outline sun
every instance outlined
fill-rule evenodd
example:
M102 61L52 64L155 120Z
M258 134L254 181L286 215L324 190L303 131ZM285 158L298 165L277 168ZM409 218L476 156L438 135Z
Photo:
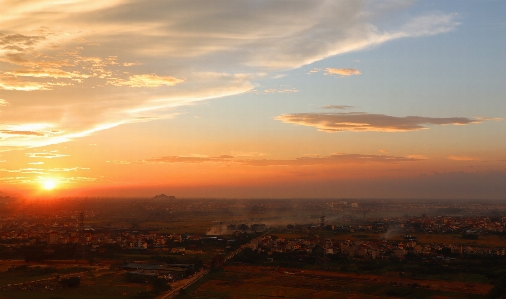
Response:
M43 181L43 188L47 190L51 190L55 188L56 186L56 181L52 179L47 179Z

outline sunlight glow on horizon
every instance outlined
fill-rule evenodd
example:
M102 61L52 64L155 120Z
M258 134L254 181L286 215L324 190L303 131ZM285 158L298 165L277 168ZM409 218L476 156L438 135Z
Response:
M43 188L47 190L51 190L55 188L57 186L57 182L53 179L45 179L43 182Z

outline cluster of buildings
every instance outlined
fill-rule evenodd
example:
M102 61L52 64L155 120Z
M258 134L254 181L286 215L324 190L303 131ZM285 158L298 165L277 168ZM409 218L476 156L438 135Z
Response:
M373 259L386 259L395 258L404 259L408 255L419 256L423 258L431 257L435 259L441 259L445 261L450 261L455 259L454 257L460 255L485 255L504 256L506 252L506 248L502 247L490 247L450 244L418 244L415 238L406 235L406 240L402 241L376 240L377 241L359 240L348 240L340 242L334 242L329 239L322 241L317 238L309 239L290 239L278 238L271 236L262 236L251 241L245 246L258 253L263 253L269 255L276 253L288 253L292 252L304 255L310 254L314 251L316 246L323 248L326 254L335 254L345 256L352 258Z
M115 230L104 230L96 231L88 227L71 229L54 229L54 227L48 227L44 229L4 230L0 231L0 245L10 248L17 248L32 245L44 245L53 246L69 244L82 244L88 246L92 252L103 252L105 247L113 245L126 250L150 250L178 254L202 254L203 252L199 245L209 242L219 243L218 247L223 248L222 251L234 241L233 237L226 238L196 234L161 234L135 231ZM241 234L240 230L236 235Z

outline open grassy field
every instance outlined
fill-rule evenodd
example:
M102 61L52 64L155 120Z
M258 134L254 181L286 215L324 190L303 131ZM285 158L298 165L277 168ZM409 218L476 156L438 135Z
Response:
M0 298L5 299L25 299L32 298L49 299L53 298L70 299L93 298L102 299L128 298L141 291L150 289L151 285L147 284L127 283L122 271L113 271L106 269L90 271L79 267L73 268L62 268L60 267L56 273L38 275L32 271L28 271L0 272L0 279L1 283ZM75 275L81 277L81 286L74 288L62 288L53 277L57 274L63 275Z
M178 296L179 299L194 298L198 299L213 298L226 298L230 299L249 298L387 298L395 297L412 298L485 298L485 294L489 292L492 286L488 284L463 282L454 282L430 280L416 280L390 275L381 276L377 275L363 275L335 272L328 272L317 270L299 270L279 271L275 268L246 266L227 266L222 273L212 274L210 278L188 293Z
M453 234L444 235L428 234L419 234L415 236L417 236L420 243L442 243L451 244L474 245L478 245L496 247L506 247L506 239L500 237L496 235L486 236L479 236L478 240L473 240L463 239L460 234L453 235Z

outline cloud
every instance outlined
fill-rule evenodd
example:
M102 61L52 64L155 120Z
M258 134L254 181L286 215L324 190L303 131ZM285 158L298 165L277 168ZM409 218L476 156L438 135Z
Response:
M5 106L3 107L8 106L10 105L10 103L3 99L0 99L0 107Z
M430 159L426 156L422 155L408 155L407 158L419 159L420 160L425 160Z
M447 159L457 161L476 161L481 159L479 158L467 156L459 156L451 155L447 157Z
M401 162L413 162L427 159L421 156L413 156L405 157L382 155L373 155L351 154L336 153L324 156L318 155L305 156L293 159L251 159L237 158L240 156L244 157L253 156L263 156L258 153L243 153L237 156L225 155L215 157L201 156L168 156L152 158L144 160L120 161L106 161L111 163L118 164L149 163L160 163L164 164L185 163L191 164L202 163L223 163L229 165L264 166L303 166L326 165L337 165L350 163L354 164L373 163L386 163L395 164Z
M145 75L136 75L130 76L128 80L113 80L109 81L110 84L118 86L144 87L158 87L163 85L168 86L173 86L180 83L184 82L184 80L175 78L170 76L159 76L152 74Z
M268 89L264 90L264 93L297 93L298 91L297 89L293 88L290 89L286 88L284 89Z
M20 80L16 77L11 75L0 75L0 89L8 90L21 91L47 90L51 89L48 84L41 83L32 81L26 81Z
M63 3L56 0L7 1L2 7L4 13L0 21L0 60L3 72L0 76L0 98L9 90L9 102L17 104L2 108L2 123L28 124L33 123L48 123L60 134L49 134L44 131L45 136L4 134L0 148L5 149L24 148L60 143L123 124L135 122L149 112L154 119L163 118L173 114L172 109L205 100L243 93L253 89L259 78L274 78L284 71L294 69L331 56L367 49L395 39L439 34L453 30L459 25L452 14L429 14L413 18L403 25L386 30L376 26L385 16L368 10L367 1L292 0L289 5L282 1L232 0L161 1L91 0L74 0ZM294 88L278 88L276 92L296 92ZM393 3L399 9L404 9L404 4Z
M398 117L381 114L374 114L359 112L351 112L347 113L304 113L288 114L280 115L274 119L298 125L316 127L319 131L332 132L340 132L344 131L361 132L373 131L378 132L403 132L427 129L429 125L464 125L481 123L483 119L459 117L439 118L414 116Z
M321 70L321 68L314 68L311 70L306 74L311 74L320 72Z
M358 70L349 68L345 69L326 68L326 70L325 74L328 75L350 76L353 75L359 75L362 73Z
M4 130L0 130L0 133L4 134L21 135L41 136L45 136L45 134L39 132L27 131L22 131Z
M228 162L235 157L228 155L223 155L216 157L194 156L168 156L148 159L144 162L153 163L208 163L213 162L211 163L222 162Z
M68 78L66 79L73 78L87 78L91 76L74 72L69 72L59 69L46 68L48 69L28 70L16 70L11 72L7 72L4 74L11 75L17 77L27 77L44 78L48 77L49 78Z
M330 109L345 110L353 108L355 106L341 105L327 105L323 106L323 109Z
M56 152L47 152L43 151L45 152L31 153L26 153L26 155L30 158L46 158L48 159L66 157L70 155L60 154Z
M401 162L411 162L423 160L423 158L415 157L404 157L381 155L344 154L340 153L337 153L326 156L306 157L302 157L294 159L280 160L272 160L268 159L256 160L241 160L239 163L252 166L299 166L322 165L337 165L345 163L359 164L366 163L391 163L395 164Z
M65 179L65 182L69 183L80 182L94 182L99 180L99 178L91 177L69 177Z
M85 170L89 170L90 168L73 167L71 168L56 168L48 169L49 172L67 172L74 171Z
M232 151L231 154L234 157L257 157L266 156L266 154L265 153L257 152L246 152L236 151Z
M0 169L0 172L19 173L28 174L44 174L44 169L36 168L22 168L20 169Z
M31 36L19 34L6 34L0 33L0 49L4 51L17 52L22 52L33 48L37 44L46 39L41 35L37 35Z
M2 183L12 184L29 183L32 181L27 177L21 177L17 176L19 177L0 177L0 181L2 181Z

